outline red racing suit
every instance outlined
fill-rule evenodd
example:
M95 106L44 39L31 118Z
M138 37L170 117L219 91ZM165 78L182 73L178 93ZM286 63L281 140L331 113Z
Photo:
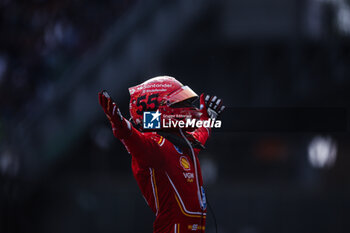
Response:
M124 119L118 125L112 124L113 132L116 137L120 139L128 151L132 156L132 172L147 203L151 208L156 216L154 224L154 233L174 233L199 232L203 233L205 231L206 209L206 201L199 161L197 155L201 149L194 149L181 130L180 133L188 144L188 148L180 148L176 146L168 140L155 132L141 132L134 128L128 120ZM204 145L210 134L210 129L202 127L190 133L203 145Z

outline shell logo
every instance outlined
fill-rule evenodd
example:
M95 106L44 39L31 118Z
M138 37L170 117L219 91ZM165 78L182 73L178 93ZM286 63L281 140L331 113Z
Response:
M190 169L190 164L188 160L185 156L181 156L180 159L180 164L185 171L191 170Z

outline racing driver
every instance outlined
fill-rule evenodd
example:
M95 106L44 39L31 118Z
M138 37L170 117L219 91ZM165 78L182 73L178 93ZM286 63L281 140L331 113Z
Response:
M129 88L130 98L129 110L131 117L129 121L123 117L117 105L105 91L99 92L99 102L111 124L114 136L122 142L131 156L133 174L146 201L155 214L156 218L153 225L154 233L168 233L205 232L206 212L206 201L198 155L199 151L203 149L211 131L210 127L179 127L180 123L175 127L162 128L158 120L167 116L175 123L189 118L201 121L215 120L225 108L222 104L222 100L214 96L201 94L200 99L200 109L196 108L193 103L199 96L187 86L183 85L173 77L165 76L159 76L150 79L139 85ZM146 122L154 122L150 130Z

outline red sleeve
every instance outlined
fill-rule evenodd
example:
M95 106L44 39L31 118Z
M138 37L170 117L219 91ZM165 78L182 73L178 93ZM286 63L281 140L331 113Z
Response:
M124 118L119 124L112 123L112 128L114 136L120 140L124 145L128 152L130 154L140 162L147 166L160 166L162 161L159 151L159 144L156 142L157 138L149 135L151 133L143 133L134 128L130 122Z
M203 127L201 127L192 132L190 132L202 145L206 145L205 144L210 135L211 129L209 128Z
M211 128L207 128L203 126L190 133L191 134L203 145L205 145L206 142L209 137L211 132ZM204 121L209 119L207 115L205 114L204 113L200 119L200 120Z

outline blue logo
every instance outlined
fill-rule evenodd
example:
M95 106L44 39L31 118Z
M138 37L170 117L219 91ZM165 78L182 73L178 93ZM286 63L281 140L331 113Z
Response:
M160 114L158 110L155 112L144 112L143 115L143 128L146 129L160 129L161 124L160 120L161 112Z
M202 205L203 203L202 208L202 209L206 209L207 205L205 192L203 187L201 186L202 200Z
M178 147L174 145L174 147L179 154L183 154L182 150Z

